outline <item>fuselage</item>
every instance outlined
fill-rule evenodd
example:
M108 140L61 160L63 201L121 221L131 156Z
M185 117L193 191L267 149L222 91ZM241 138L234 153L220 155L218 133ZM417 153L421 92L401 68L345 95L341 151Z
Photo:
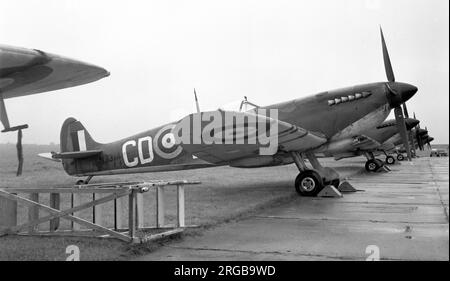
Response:
M278 119L297 126L326 138L327 142L319 147L313 148L313 152L326 151L331 144L363 134L384 121L391 111L384 82L379 82L354 86L320 93L306 97L263 107L265 109L278 109ZM90 158L78 159L65 159L64 168L70 175L101 175L127 173L180 170L215 166L188 153L179 145L175 143L171 131L177 122L173 122L111 143L97 145L88 149L102 150L102 154L95 159Z

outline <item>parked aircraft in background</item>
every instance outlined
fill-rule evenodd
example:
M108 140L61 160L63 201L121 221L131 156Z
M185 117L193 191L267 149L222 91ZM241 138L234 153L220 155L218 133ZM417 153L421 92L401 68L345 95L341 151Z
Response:
M390 164L395 164L395 158L387 153L396 147L393 141L401 138L399 134L398 127L395 119L387 120L375 127L367 129L361 134L345 140L343 140L341 145L335 149L329 149L323 152L324 157L333 157L337 160L345 158L361 156L362 155L366 157L367 161L365 165L365 169L370 172L374 172L381 168L385 163ZM418 119L406 118L405 120L407 131L409 132L420 123ZM383 153L386 157L384 162L376 157L375 156Z

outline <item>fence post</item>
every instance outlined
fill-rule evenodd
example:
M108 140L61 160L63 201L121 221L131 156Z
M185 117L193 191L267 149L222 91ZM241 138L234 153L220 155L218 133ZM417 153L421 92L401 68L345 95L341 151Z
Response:
M39 209L35 206L29 206L28 209L28 221L30 222L38 219L39 217ZM39 193L32 193L29 195L29 199L35 202L39 202ZM28 230L30 234L36 232L38 229L38 225L34 225L36 226L30 226Z
M184 186L182 185L177 185L177 227L185 227L185 205Z
M136 224L137 228L143 228L144 226L144 217L143 198L143 193L137 192L136 195L137 195L136 200L137 200L136 205L137 205L136 216Z
M114 229L116 230L121 229L123 228L122 211L122 199L124 198L116 198L114 201Z
M165 215L164 210L165 212L164 201L164 186L158 186L156 192L156 198L157 212L156 217L157 221L156 224L157 228L163 227L165 224L164 219L165 221Z
M50 193L50 207L56 209L60 210L60 193ZM58 229L59 228L60 220L59 218L55 218L55 219L50 220L50 231L52 232Z
M133 189L131 193L129 195L129 207L128 205L129 213L129 235L132 239L135 237L136 227L135 223L136 217L137 206L136 201L136 190Z
M103 219L102 212L102 205L98 204L100 205L95 205L93 208L93 223L100 225L102 224L102 217ZM93 200L99 199L102 197L101 194L102 193L95 194L97 193L93 193Z
M71 196L71 205L72 209L73 207L81 205L81 194L79 193L72 193ZM72 221L71 222L71 226L72 230L76 231L81 229L80 225ZM71 215L78 216L80 212L76 212Z
M0 197L0 226L7 228L12 227L17 225L17 202L15 201L10 200L1 196Z

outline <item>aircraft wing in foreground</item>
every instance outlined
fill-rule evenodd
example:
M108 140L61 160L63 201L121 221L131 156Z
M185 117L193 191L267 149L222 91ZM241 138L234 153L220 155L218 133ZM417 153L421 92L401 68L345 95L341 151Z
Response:
M18 130L14 127L11 127L6 110L5 99L30 95L62 89L90 83L108 76L109 72L102 68L91 64L34 49L28 49L10 46L0 45L0 119L4 127L3 132Z

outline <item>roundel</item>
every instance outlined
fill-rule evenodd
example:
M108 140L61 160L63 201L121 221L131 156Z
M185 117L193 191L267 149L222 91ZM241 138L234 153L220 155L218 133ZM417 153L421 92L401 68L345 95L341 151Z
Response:
M161 157L165 159L172 159L179 155L182 151L182 147L175 143L175 137L172 131L175 126L174 124L170 124L163 127L158 131L153 140L154 151Z

